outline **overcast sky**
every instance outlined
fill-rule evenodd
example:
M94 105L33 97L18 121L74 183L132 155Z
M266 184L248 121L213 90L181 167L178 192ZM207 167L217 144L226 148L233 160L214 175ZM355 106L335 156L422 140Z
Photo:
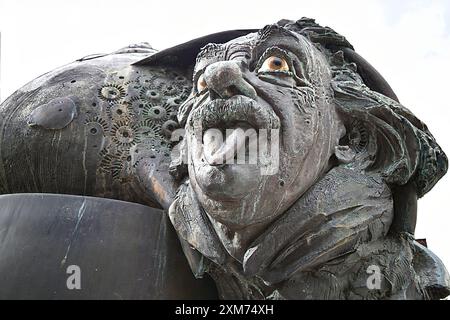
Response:
M450 0L388 0L322 1L318 0L236 1L197 1L89 0L65 1L33 0L0 0L1 62L1 101L8 97L12 92L39 75L86 55L94 53L107 53L132 43L147 41L156 49L162 49L212 32L242 28L258 28L285 18L296 20L304 16L315 18L320 24L329 26L347 37L359 53L374 65L390 83L403 103L427 124L444 151L450 154L450 109L449 96L450 90L448 78L450 74ZM450 267L450 173L439 182L435 188L419 202L417 238L427 238L430 248Z

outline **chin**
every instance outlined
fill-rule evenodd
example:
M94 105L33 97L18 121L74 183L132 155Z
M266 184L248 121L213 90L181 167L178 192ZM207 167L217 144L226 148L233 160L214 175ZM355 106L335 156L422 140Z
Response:
M262 177L260 174L260 168L256 165L230 164L231 165L213 166L206 165L198 168L195 173L196 183L201 190L201 192L209 198L213 200L219 201L238 202L256 190L261 183Z

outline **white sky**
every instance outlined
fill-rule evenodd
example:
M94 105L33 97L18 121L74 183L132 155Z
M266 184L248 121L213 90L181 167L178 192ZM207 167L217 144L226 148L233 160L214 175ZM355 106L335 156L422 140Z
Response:
M342 0L338 1L304 0L251 1L247 0L205 1L83 0L72 1L28 0L0 0L1 62L1 101L29 81L44 73L88 54L110 52L132 43L147 41L156 49L162 49L213 32L242 28L258 28L284 18L296 20L304 16L315 18L320 24L329 26L347 37L359 53L375 66L390 83L403 103L428 125L441 147L450 155L450 114L448 78L450 74L450 0ZM416 238L428 238L429 246L445 263L450 270L450 212L449 207L450 172L429 194L419 201L419 214Z

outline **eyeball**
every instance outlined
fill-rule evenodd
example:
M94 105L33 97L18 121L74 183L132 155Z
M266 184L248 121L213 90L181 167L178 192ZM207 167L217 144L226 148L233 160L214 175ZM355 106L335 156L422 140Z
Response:
M203 75L200 75L200 76L197 81L197 92L201 92L207 88L207 84L205 80Z
M289 66L286 60L280 57L276 56L271 56L265 60L258 72L262 72L281 71L289 71Z

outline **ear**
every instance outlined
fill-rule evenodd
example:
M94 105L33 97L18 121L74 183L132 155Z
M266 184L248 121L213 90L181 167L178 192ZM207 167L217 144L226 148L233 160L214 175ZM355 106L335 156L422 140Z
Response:
M406 119L397 113L391 108L391 104L397 104L400 109L400 105L385 96L372 91L363 85L357 88L355 84L347 83L338 83L335 88L338 110L344 120L347 133L340 142L341 147L337 148L336 156L341 162L367 172L379 173L388 184L405 185L415 172L418 165L420 153L420 145L416 135L416 128Z
M379 173L388 184L401 186L411 181L414 183L418 197L422 196L432 188L446 172L448 167L447 158L425 125L407 109L395 101L382 94L371 90L363 84L356 81L334 80L333 85L337 107L345 123L347 134L341 141L341 145L347 146L355 152L355 158L351 165L367 172Z

